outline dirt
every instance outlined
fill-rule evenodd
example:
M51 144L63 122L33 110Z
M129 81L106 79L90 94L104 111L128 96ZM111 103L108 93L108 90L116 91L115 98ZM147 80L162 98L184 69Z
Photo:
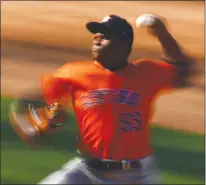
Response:
M200 133L204 133L204 34L204 2L166 1L160 1L148 2L144 1L134 2L109 1L105 2L72 2L62 1L58 2L52 1L48 2L44 1L1 1L1 60L2 64L1 69L1 92L4 94L15 96L24 92L30 92L34 89L38 88L39 77L42 72L50 71L68 61L79 60L86 60L91 59L90 51L92 36L85 28L86 21L99 21L105 16L111 14L117 14L126 18L134 26L135 38L134 45L130 60L147 57L158 58L161 47L156 39L148 35L144 29L137 29L134 24L137 16L143 13L153 13L165 17L169 29L180 45L188 54L196 59L195 65L197 73L193 75L191 79L192 87L180 90L167 95L161 96L157 102L157 106L156 113L152 121L157 124L177 129L181 129Z

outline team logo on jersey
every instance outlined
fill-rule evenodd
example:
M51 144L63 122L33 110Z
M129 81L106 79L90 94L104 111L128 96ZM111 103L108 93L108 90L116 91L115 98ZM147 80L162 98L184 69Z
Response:
M93 90L81 96L80 99L82 101L84 110L92 107L96 105L105 104L105 103L109 103L113 104L114 103L121 104L125 104L133 106L137 105L142 98L140 95L133 91L122 89L96 89L98 90Z

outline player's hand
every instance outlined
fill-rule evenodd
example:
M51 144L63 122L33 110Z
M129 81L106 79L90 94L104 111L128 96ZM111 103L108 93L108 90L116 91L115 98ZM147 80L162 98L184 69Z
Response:
M151 14L143 14L138 17L137 16L136 23L136 27L138 28L145 27L147 29L148 33L153 35L154 36L160 37L163 36L168 33L166 28L165 21L164 19L159 16Z
M57 127L59 127L64 120L66 116L63 111L59 108L58 104L54 104L48 107L44 104L40 104L35 102L24 100L18 100L11 103L9 112L10 116L10 122L15 132L22 138L25 143L31 146L38 146L46 143L50 137L51 134L57 131Z

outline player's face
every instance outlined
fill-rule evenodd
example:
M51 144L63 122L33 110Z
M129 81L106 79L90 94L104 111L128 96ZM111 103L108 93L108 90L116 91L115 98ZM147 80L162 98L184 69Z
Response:
M118 67L118 63L115 63L117 61L119 61L124 59L128 60L127 59L129 52L128 45L128 41L119 39L116 35L108 33L96 33L94 36L93 42L92 45L92 53L93 59L103 63L107 65L108 66L114 67ZM110 62L112 61L116 61L115 62ZM109 62L108 63L108 64L105 63Z

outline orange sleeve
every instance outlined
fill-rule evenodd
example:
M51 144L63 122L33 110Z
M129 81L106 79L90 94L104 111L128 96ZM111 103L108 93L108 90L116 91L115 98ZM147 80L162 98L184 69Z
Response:
M46 103L49 105L50 105L57 102L58 103L63 106L67 106L70 100L71 100L72 84L73 84L72 80L65 75L67 71L67 73L69 73L69 69L68 71L67 68L63 66L63 67L60 68L56 70L54 74L43 74L41 77L41 87L42 93Z
M60 104L65 106L68 102L71 96L72 82L66 79L59 78L52 75L42 75L41 80L41 88L44 99L47 104L50 105L56 102Z
M152 60L148 63L150 64L151 73L153 81L157 88L160 89L167 90L175 88L177 86L177 82L180 72L181 69L173 64L170 64L166 62L159 60Z

